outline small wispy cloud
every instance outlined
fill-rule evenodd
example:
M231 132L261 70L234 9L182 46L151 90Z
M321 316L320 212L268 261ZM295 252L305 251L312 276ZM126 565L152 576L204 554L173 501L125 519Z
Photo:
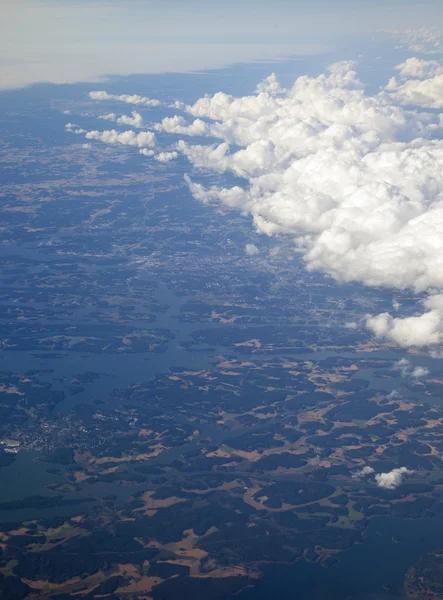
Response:
M353 479L359 479L367 477L373 474L375 470L371 467L366 465L354 473L352 476Z
M250 243L249 243L245 245L245 252L247 256L252 257L258 255L260 252L259 248L254 244Z
M429 371L426 367L420 366L413 367L410 360L403 358L394 364L393 368L401 373L402 377L411 377L417 379L425 376L429 374Z
M420 27L389 30L385 32L390 34L397 40L398 48L406 49L413 52L421 54L438 54L443 53L443 37L442 32L438 28L426 26Z

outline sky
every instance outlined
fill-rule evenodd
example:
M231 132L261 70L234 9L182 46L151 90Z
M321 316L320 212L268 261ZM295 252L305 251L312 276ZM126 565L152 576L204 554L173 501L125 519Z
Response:
M320 52L332 47L346 35L373 35L382 30L421 26L443 27L443 17L440 1L378 0L236 0L126 0L1 0L0 9L0 88L12 88L45 81L59 83L99 80L107 75L122 75L166 72L183 72L222 67L237 62L283 58L289 56Z

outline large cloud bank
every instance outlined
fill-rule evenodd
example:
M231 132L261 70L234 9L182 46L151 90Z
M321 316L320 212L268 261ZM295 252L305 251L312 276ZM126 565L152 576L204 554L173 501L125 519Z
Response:
M180 116L161 123L159 130L187 133L195 130L222 141L213 145L197 145L180 140L177 147L194 166L222 173L229 172L246 179L245 187L206 187L187 179L194 196L205 203L218 202L250 214L258 231L268 235L290 234L303 252L308 270L322 270L340 281L359 281L371 286L381 286L432 293L425 301L425 313L405 319L395 318L388 313L368 318L367 326L374 332L406 347L441 343L443 332L443 296L436 293L443 288L443 142L438 137L441 132L441 119L437 113L406 109L402 88L408 81L431 84L443 69L437 62L413 60L398 66L399 84L392 83L375 95L367 95L350 61L332 65L327 73L316 77L300 76L289 90L281 89L273 75L260 85L255 95L236 98L221 92L200 99L184 110L198 120L188 125ZM230 152L233 143L241 149Z
M166 118L152 127L155 131L177 135L206 137L215 141L212 145L180 140L171 152L162 152L156 156L160 162L172 161L180 151L194 167L219 173L231 173L246 180L243 186L207 188L185 176L194 197L205 203L219 203L251 215L256 229L266 235L286 234L292 236L297 250L302 252L308 269L322 271L343 282L358 281L370 286L405 289L424 294L422 314L403 318L386 313L366 317L366 326L377 336L389 339L403 347L437 345L443 342L443 120L438 111L443 105L443 66L439 61L411 58L396 67L396 74L380 92L369 95L357 76L354 63L349 61L331 65L327 72L316 77L302 76L288 89L281 88L274 74L264 80L252 96L236 97L220 92L202 97L190 107L178 102L169 106L188 113L190 120L178 115ZM140 132L88 131L85 137L106 143L136 146L145 156L153 156L156 143L153 131ZM113 100L149 106L152 100L141 96L113 95L103 92L91 92L90 97L97 100ZM433 43L432 32L423 31L416 35ZM138 113L133 113L127 124L141 123ZM109 119L124 124L112 112Z

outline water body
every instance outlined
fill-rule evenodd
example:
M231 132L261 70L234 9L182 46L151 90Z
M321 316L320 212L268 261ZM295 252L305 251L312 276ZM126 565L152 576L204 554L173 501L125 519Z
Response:
M234 597L240 600L269 600L269 598L311 600L390 600L394 598L401 600L406 598L403 587L405 574L409 567L424 554L435 549L441 549L441 533L443 526L443 514L439 514L431 519L423 518L419 520L404 520L382 517L372 519L365 533L365 540L363 544L357 544L340 554L340 561L331 567L326 569L317 564L309 564L303 560L290 565L262 565L263 576L256 588L246 590Z

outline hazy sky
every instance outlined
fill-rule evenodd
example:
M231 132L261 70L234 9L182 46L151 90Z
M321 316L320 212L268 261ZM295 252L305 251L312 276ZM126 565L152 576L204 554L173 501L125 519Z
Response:
M54 0L2 0L0 8L0 87L14 87L38 81L66 82L97 79L106 74L122 74L196 70L256 59L272 58L320 50L344 34L363 32L367 34L379 30L421 25L443 27L443 12L440 0L420 2L409 0L308 0L222 0Z

